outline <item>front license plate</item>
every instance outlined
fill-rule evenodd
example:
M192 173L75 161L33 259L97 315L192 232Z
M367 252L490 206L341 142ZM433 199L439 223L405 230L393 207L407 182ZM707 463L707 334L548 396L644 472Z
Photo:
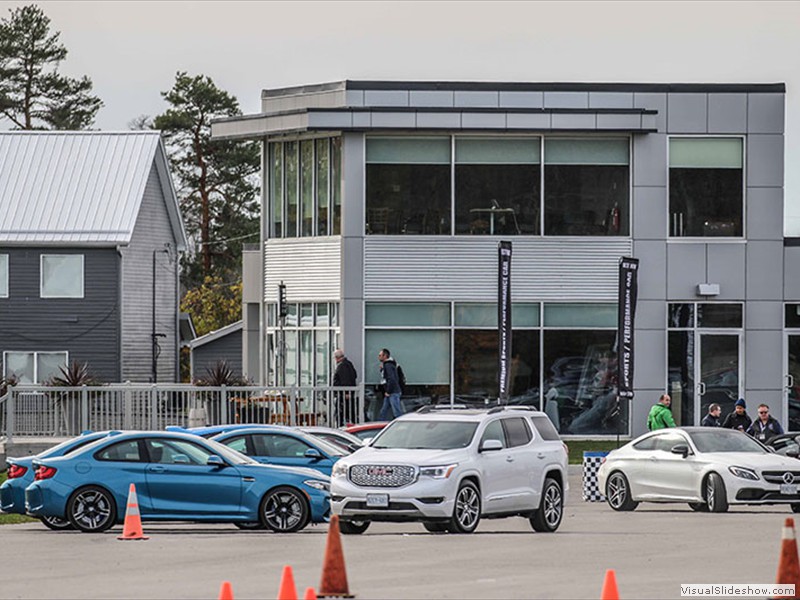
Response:
M783 495L796 495L798 490L798 484L780 484L780 493Z
M366 499L366 503L367 507L372 508L388 508L389 504L389 494L367 494Z

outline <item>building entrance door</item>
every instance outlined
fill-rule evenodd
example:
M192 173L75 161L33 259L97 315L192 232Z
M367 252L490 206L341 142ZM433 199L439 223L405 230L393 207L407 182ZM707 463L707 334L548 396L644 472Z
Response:
M707 413L710 404L715 403L722 407L722 419L733 410L736 400L743 395L743 384L741 373L742 338L740 333L722 333L718 331L712 333L697 331L697 338L699 359L696 364L695 380L697 384L695 399L695 424L699 424Z
M786 334L786 354L787 360L785 389L787 406L783 413L786 417L787 431L800 431L800 334Z

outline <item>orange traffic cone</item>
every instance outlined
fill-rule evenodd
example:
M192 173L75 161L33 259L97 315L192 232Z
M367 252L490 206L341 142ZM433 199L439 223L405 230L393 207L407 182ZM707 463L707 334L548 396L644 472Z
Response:
M601 600L619 600L619 595L616 581L615 570L609 568L606 572L601 593Z
M792 598L800 598L800 562L798 558L798 549L793 518L786 518L782 531L782 537L781 550L776 581L777 584L795 584L795 594Z
M142 526L137 496L134 483L131 483L130 485L125 518L124 523L123 534L116 539L120 540L146 540L150 537L144 536Z
M353 598L349 591L340 534L338 515L332 515L330 521L326 544L321 581L317 594L319 598L334 597Z
M298 600L297 592L293 576L292 567L286 564L283 569L277 600Z
M228 581L223 581L222 583L218 600L234 600L231 583Z
M317 600L317 596L315 591L313 587L308 587L305 592L304 596L304 600Z

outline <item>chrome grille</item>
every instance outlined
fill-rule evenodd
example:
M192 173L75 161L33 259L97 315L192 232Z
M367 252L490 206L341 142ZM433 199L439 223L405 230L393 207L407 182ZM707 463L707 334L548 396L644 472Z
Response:
M412 483L415 479L415 471L414 467L405 465L355 465L350 468L349 474L349 478L352 483L358 486L367 487L380 487L395 488L404 486Z
M800 471L779 471L763 471L762 475L765 481L772 483L780 484L785 483L783 477L787 472L793 474L793 483L797 483L800 484Z

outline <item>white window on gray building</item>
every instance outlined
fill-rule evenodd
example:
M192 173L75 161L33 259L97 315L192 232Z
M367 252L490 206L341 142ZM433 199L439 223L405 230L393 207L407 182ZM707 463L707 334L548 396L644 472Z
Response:
M7 351L4 355L4 377L13 379L22 384L45 383L55 376L59 376L61 368L67 366L68 352L29 352Z
M50 254L42 254L41 258L40 271L40 298L84 298L84 256L79 254L60 255Z
M0 298L5 298L9 297L9 256L6 254L0 254Z

